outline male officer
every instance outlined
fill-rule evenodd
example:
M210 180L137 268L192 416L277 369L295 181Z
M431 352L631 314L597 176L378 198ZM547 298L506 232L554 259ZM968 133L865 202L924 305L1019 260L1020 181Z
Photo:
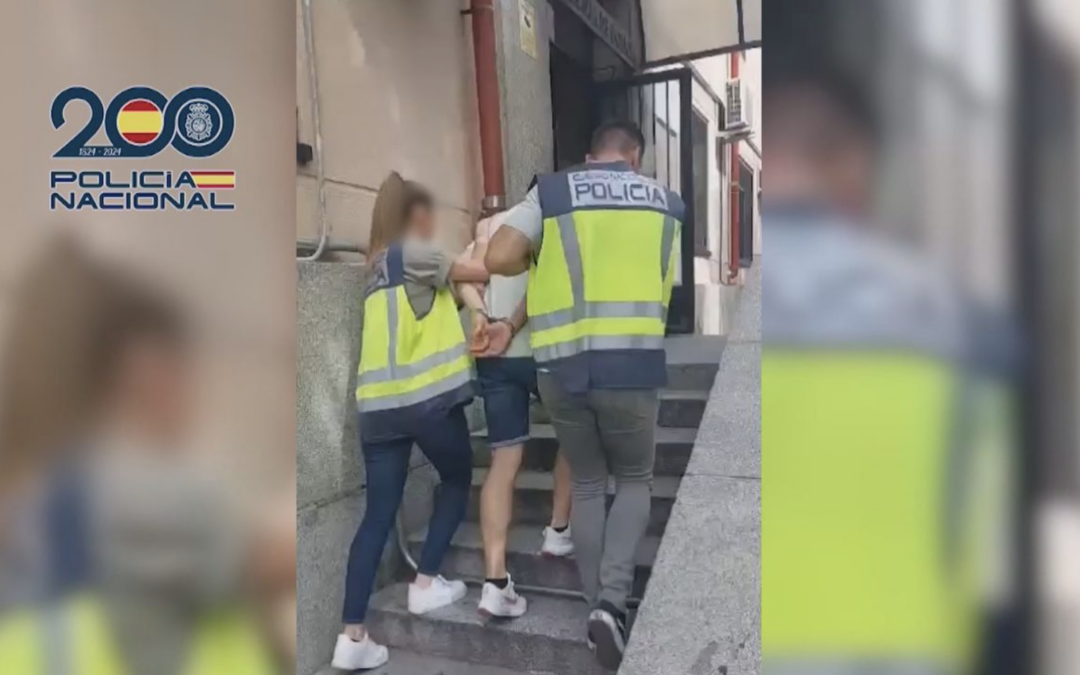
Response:
M770 262L764 273L767 295L763 310L762 401L762 540L762 645L766 671L792 672L944 674L969 672L978 647L982 579L990 512L1001 503L992 476L1003 475L1004 445L994 432L1006 425L1002 393L993 373L1001 349L986 331L973 330L974 308L948 276L885 237L872 216L879 146L876 115L863 87L834 64L813 62L813 54L796 54L790 64L778 59L765 81L763 113L769 136L765 159L770 175L764 218Z
M620 664L626 640L625 616L635 568L635 552L649 522L659 388L666 384L665 323L674 278L676 246L685 207L680 197L653 180L637 173L645 143L640 130L630 122L611 122L596 129L585 166L543 176L524 201L507 215L506 224L493 235L484 261L492 274L515 275L529 270L528 298L510 322L516 328L528 319L540 393L573 474L572 532L583 587L594 607L588 622L588 635L602 665L613 670ZM616 478L616 495L609 514L605 506L609 475Z

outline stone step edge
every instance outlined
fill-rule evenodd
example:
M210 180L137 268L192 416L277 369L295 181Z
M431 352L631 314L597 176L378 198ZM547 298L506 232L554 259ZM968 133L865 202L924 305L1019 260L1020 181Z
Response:
M540 549L542 541L542 528L528 525L513 525L508 533L507 548L508 554L540 556ZM481 527L476 523L463 523L456 533L451 545L458 548L475 551L482 556L483 546ZM661 540L660 536L647 534L639 545L635 559L638 566L651 567L655 561ZM409 543L413 546L421 546L426 538L426 528L409 536Z
M549 492L553 490L554 477L550 472L540 471L524 470L519 472L515 486L515 490L542 491ZM675 500L682 478L677 476L655 476L653 480L652 499ZM489 470L487 467L474 467L472 471L472 486L476 489L481 487ZM615 495L615 478L609 478L607 491L608 495Z
M698 428L682 427L670 427L656 426L656 445L679 445L692 446L696 441L698 433ZM550 424L533 423L530 427L530 434L531 440L556 440L555 428ZM476 430L471 433L472 438L476 440L486 440L488 428L484 427Z

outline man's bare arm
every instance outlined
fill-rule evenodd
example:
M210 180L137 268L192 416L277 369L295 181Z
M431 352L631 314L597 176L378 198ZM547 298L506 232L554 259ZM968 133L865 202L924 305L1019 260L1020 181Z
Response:
M520 332L524 327L527 321L527 297L522 297L522 298L510 319L514 333Z
M450 282L474 282L483 283L487 282L489 278L489 274L483 263L477 260L473 260L469 258L460 257L451 264L449 275Z
M459 296L470 312L469 348L474 354L482 352L489 347L489 338L488 333L489 325L486 313L487 309L479 288L476 284L468 283L457 283L456 288Z
M465 306L475 313L485 314L487 310L486 306L480 291L475 284L462 282L456 284L456 289L459 297Z
M506 276L514 276L528 271L532 245L527 235L511 227L503 227L496 231L490 240L484 262L487 269L490 273Z

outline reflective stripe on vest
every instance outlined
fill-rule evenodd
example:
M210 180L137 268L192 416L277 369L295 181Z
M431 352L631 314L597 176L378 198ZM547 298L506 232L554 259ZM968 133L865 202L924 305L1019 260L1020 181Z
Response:
M0 619L0 663L6 672L22 675L130 675L111 633L109 622L101 605L93 598L84 596L70 600L54 609L29 611ZM187 664L180 671L181 675L271 675L275 672L271 657L253 623L241 614L228 613L215 616L201 623L193 640ZM50 624L62 624L64 640L60 643L51 640L56 634Z
M421 319L417 318L408 299L402 278L389 279L389 285L373 290L365 300L363 335L356 394L358 408L362 413L397 409L420 403L468 384L472 380L471 360L468 354L464 333L454 300L448 289L437 289L431 311ZM386 255L400 255L399 251L391 250Z
M667 208L682 209L677 197L650 180L623 169L585 169L542 177L540 184L540 198L544 219L543 245L530 273L528 299L532 347L537 361L548 361L597 350L662 349L668 303L673 285L676 249L681 223ZM640 203L629 201L632 195L643 198Z

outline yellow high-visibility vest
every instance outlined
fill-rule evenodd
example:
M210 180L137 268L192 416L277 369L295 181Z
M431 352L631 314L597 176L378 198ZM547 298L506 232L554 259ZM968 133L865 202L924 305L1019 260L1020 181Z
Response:
M980 462L963 404L973 392L962 311L947 288L915 261L851 228L801 219L792 225L779 218L767 222L769 259L764 271L763 346L761 365L762 421L761 625L764 669L780 674L825 673L844 675L874 672L920 675L952 675L968 672L977 647L979 624L980 507L987 490L974 468Z
M961 664L973 638L972 576L964 574L962 559L946 555L949 539L963 534L950 526L947 477L958 383L950 368L916 354L791 350L766 346L762 359L762 615L764 644L769 661L826 661L845 674L844 663L868 667L903 665L911 673L950 673Z
M540 364L613 350L652 352L662 360L667 313L675 277L684 205L677 195L653 180L635 173L625 163L595 164L540 177L537 188L543 219L543 244L530 269L527 305L534 356Z
M23 612L0 619L0 667L4 673L15 675L50 675L58 672L67 675L134 675L127 666L115 643L106 613L99 601L89 595L81 595L68 600L56 607ZM238 613L223 613L207 619L196 632L182 675L273 675L276 671L270 655L252 622Z
M449 289L437 289L431 310L419 319L409 301L405 288L401 246L395 244L372 261L373 269L365 300L356 397L360 414L381 414L406 409L444 397L471 398L472 367L464 332L454 299Z

